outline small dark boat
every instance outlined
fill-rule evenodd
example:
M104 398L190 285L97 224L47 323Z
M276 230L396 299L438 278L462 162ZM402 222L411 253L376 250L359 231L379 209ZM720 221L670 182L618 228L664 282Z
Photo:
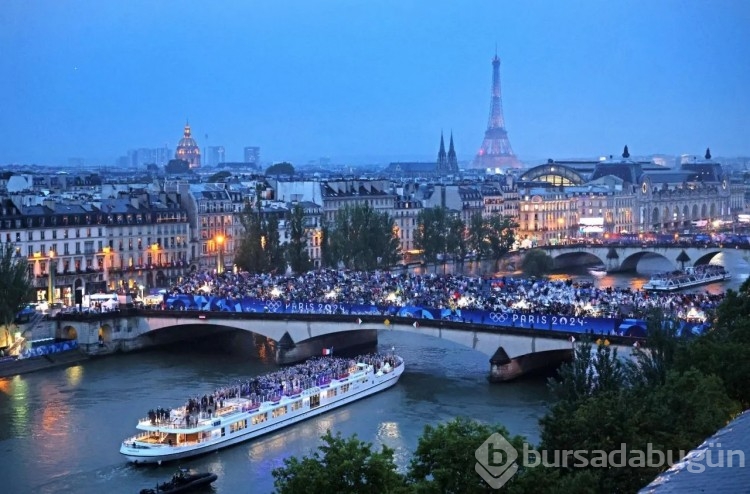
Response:
M188 469L180 468L172 477L169 481L157 485L155 489L151 488L142 489L139 494L173 494L187 492L201 486L206 486L212 483L218 478L216 474L210 473L198 473L189 471Z

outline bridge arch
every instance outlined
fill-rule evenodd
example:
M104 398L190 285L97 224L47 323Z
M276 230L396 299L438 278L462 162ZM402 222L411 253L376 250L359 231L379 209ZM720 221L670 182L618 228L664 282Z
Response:
M113 331L111 326L105 323L100 326L98 332L98 336L99 342L108 343L112 341L112 335Z
M621 271L637 271L637 266L640 261L643 257L648 255L657 256L662 258L666 260L674 267L673 261L669 259L665 256L661 254L655 252L649 251L641 251L630 255L621 261L620 266Z
M78 332L74 326L68 325L60 329L58 333L59 338L63 339L78 340Z
M561 269L572 266L576 266L596 264L606 264L606 260L599 257L598 255L583 250L576 252L568 252L555 255L553 251L552 255L554 263L553 265L553 269Z

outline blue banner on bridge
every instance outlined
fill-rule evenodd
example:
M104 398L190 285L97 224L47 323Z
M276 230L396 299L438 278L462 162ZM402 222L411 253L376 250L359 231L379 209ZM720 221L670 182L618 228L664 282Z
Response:
M210 297L186 294L165 295L165 307L174 310L189 310L264 313L374 315L393 316L419 319L446 320L502 327L559 331L576 333L613 334L623 334L629 329L634 337L645 335L645 321L634 321L621 329L623 320L610 318L592 317L580 317L564 315L508 312L496 312L473 309L439 309L415 306L401 307L338 303L308 302L293 302L287 304L279 300L264 300L247 297L239 298Z

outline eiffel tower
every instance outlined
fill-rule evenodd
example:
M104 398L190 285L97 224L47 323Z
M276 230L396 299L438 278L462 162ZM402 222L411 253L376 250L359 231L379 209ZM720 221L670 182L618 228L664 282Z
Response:
M491 102L488 126L481 146L472 164L472 168L477 169L499 168L503 169L512 168L521 168L522 164L513 153L505 126L503 113L500 80L500 60L496 53L492 61L493 70Z

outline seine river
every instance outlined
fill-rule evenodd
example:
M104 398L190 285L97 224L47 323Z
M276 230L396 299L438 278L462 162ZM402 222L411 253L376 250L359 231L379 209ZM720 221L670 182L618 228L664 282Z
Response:
M194 342L174 347L95 359L75 366L0 379L0 484L4 493L135 493L171 476L173 466L137 467L127 464L118 452L120 442L134 432L133 424L151 408L179 406L189 397L205 393L234 380L275 370L274 363L214 349L215 345ZM223 493L246 492L264 493L273 491L272 469L281 466L284 458L312 453L327 428L347 436L353 434L377 446L385 444L395 450L398 464L404 468L426 424L436 424L457 416L466 416L490 423L502 423L514 434L526 436L531 442L538 442L538 420L544 413L551 398L542 377L501 385L490 385L486 379L490 365L486 356L467 348L432 337L383 330L378 337L381 352L393 348L405 358L407 368L398 385L384 392L278 432L211 454L181 463L186 467L218 473L214 491ZM640 274L593 277L583 268L561 276L590 280L598 285L639 288L648 278L648 273L671 268L662 259L644 259L639 265ZM738 287L750 272L750 267L744 262L729 263L719 257L735 275L731 282L700 288L712 292Z
M135 493L171 476L173 466L137 467L127 464L118 452L121 441L134 432L134 424L152 408L179 406L190 396L206 393L234 379L260 374L277 368L273 364L223 352L201 351L196 345L105 357L64 369L54 369L0 380L0 484L4 493ZM406 359L406 371L396 386L384 392L272 434L182 463L186 467L217 472L216 493L246 492L265 493L273 491L272 469L282 465L284 457L308 454L320 443L319 438L328 429L348 436L355 433L363 440L395 449L398 463L405 466L426 424L436 424L460 415L492 423L500 422L513 432L538 441L538 419L544 414L549 397L543 377L504 385L492 385L486 380L489 370L488 358L478 352L436 338L392 331L379 334L381 352L393 348Z

